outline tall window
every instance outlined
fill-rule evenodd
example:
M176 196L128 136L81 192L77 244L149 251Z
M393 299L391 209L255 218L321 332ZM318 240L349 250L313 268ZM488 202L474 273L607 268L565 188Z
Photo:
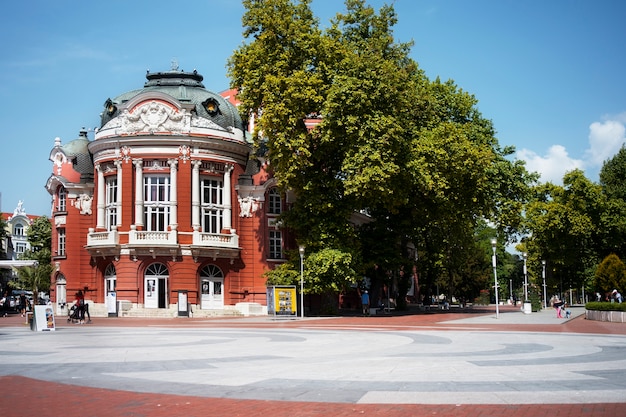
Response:
M24 226L21 224L19 223L14 225L13 235L16 236L24 236Z
M271 188L268 193L268 213L273 214L280 214L282 210L282 201L280 193L277 188Z
M58 228L57 231L57 255L60 256L66 256L66 232L65 228Z
M16 254L20 255L26 252L27 245L23 242L17 242L16 245L15 250Z
M223 202L223 183L221 179L211 178L208 177L201 180L201 214L202 230L207 233L221 233L223 222L223 213L224 209Z
M166 231L169 224L170 204L170 180L169 176L159 175L146 175L144 178L144 224L147 231Z
M110 176L106 178L106 199L105 203L106 219L106 227L108 231L112 230L112 227L117 225L117 188L118 190L117 177L115 176Z
M282 259L282 232L275 230L269 230L269 255L270 259Z
M66 191L64 187L60 187L58 188L57 199L57 205L56 210L60 212L66 212L67 195Z

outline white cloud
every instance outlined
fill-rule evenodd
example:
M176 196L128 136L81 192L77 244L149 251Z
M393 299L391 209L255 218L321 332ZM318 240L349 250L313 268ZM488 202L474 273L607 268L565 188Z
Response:
M562 180L565 173L577 168L584 170L587 177L593 181L589 174L593 172L597 173L604 162L614 156L626 141L626 112L618 115L605 117L604 121L592 123L589 127L589 146L585 151L582 159L571 158L565 147L561 145L552 145L544 156L540 155L529 149L522 149L517 152L517 158L526 162L526 167L529 172L539 172L541 182L551 182L555 184L562 184Z
M585 160L592 166L601 166L603 162L612 157L617 153L626 139L626 130L623 121L626 115L622 114L613 119L606 120L603 122L595 122L590 125L589 143L590 147L585 152Z
M517 152L517 158L526 161L526 169L530 172L536 172L540 173L540 182L551 182L555 184L562 184L562 180L565 173L578 168L582 170L585 164L583 160L575 159L569 156L565 147L561 145L554 145L549 148L548 152L545 156L541 156L533 151L526 149L522 149Z

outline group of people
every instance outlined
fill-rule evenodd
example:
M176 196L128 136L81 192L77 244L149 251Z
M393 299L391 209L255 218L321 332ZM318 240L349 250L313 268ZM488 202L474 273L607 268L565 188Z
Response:
M605 292L604 301L616 302L621 304L623 300L622 295L617 289L615 289L610 293L606 293ZM604 299L600 293L601 292L596 292L596 301L600 302Z
M30 302L25 293L21 293L15 301L15 310L20 312L22 318L26 313L30 308ZM0 299L0 306L2 309L2 316L7 317L12 308L11 303L11 297L8 291L5 291L3 295Z
M90 323L91 321L89 310L89 307L85 300L83 292L80 289L75 295L74 303L70 310L70 316L68 317L68 321L72 321L78 324L85 324L85 316L87 316L87 323Z

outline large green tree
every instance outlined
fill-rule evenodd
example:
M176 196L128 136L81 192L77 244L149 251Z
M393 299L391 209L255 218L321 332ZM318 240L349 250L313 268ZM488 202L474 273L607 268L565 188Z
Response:
M236 50L228 64L233 87L238 87L244 114L255 115L257 146L267 145L270 164L281 187L292 190L298 198L284 217L284 224L292 229L311 254L324 248L341 250L364 270L375 265L388 269L397 269L406 262L404 248L408 242L413 242L421 254L422 265L431 284L443 274L451 290L457 284L467 259L474 255L476 222L485 218L494 222L503 238L517 229L523 204L528 195L528 183L535 178L526 172L522 163L509 160L514 149L499 146L492 123L478 112L476 98L460 89L452 82L430 81L410 55L411 43L397 43L392 32L398 18L393 6L386 5L376 11L363 0L345 0L345 12L337 14L327 29L321 30L307 0L244 0L244 44ZM350 224L350 215L356 212L369 214L371 222L359 232ZM305 125L305 119L312 115L321 116L321 123L312 130ZM364 242L379 242L368 247Z

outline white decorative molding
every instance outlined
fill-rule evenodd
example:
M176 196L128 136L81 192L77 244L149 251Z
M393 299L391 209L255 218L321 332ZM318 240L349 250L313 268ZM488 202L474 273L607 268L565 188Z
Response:
M258 198L250 197L252 196L248 196L243 198L239 197L238 198L240 209L239 217L252 217L254 213L258 210L259 206L259 202Z
M125 161L127 163L132 159L132 155L131 157L132 152L131 148L127 146L122 146L120 150L121 156L121 160Z
M194 116L191 118L190 125L191 127L204 128L217 130L224 131L228 131L223 128L210 120L203 118Z
M129 135L141 133L176 133L180 134L184 133L188 133L194 128L212 129L227 132L227 130L212 121L192 114L186 109L177 109L167 105L161 101L151 100L143 103L131 109L123 109L120 115L111 120L102 127L99 131L104 131L114 129L118 135Z
M79 209L81 215L92 215L92 205L93 197L86 194L80 194L74 203L75 208Z
M186 161L190 160L191 148L187 145L183 145L179 146L179 159L181 159L185 164L186 162Z
M61 175L62 171L62 165L67 162L67 158L65 154L59 151L60 152L56 152L52 159L53 160L53 164L56 168L57 172L57 175Z
M55 223L55 227L59 227L65 225L67 220L66 217L67 216L59 216L54 218Z

